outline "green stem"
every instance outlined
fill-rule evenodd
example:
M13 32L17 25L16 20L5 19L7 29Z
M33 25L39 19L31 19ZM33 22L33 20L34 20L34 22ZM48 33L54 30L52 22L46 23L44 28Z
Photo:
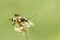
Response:
M28 40L28 37L26 32L25 31L26 40Z

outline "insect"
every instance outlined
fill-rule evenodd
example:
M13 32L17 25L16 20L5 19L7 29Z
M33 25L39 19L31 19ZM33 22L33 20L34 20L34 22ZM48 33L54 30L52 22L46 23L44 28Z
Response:
M33 23L26 18L23 17L18 14L14 14L14 16L12 18L8 19L14 23L11 25L14 25L14 30L17 32L26 32L30 27L34 25Z

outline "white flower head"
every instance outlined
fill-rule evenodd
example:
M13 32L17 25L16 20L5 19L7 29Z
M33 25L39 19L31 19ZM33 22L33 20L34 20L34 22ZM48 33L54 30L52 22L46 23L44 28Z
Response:
M26 21L23 25L22 23L23 27L19 26L16 22L16 25L14 27L14 31L18 32L22 32L22 30L26 31L29 30L30 26L31 27L35 25L30 21L27 22Z

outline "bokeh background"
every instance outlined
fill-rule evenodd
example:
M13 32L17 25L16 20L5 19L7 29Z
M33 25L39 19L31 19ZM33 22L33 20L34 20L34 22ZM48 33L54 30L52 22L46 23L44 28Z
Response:
M9 21L9 17L10 18L15 14L13 13L18 13L23 16L28 18L32 18L30 19L34 24L35 26L30 29L27 33L28 37L29 40L60 40L60 0L0 0L0 40L26 40L26 36L23 36L22 33L15 32L13 29L12 23L13 22ZM34 17L33 18L33 16L34 16Z

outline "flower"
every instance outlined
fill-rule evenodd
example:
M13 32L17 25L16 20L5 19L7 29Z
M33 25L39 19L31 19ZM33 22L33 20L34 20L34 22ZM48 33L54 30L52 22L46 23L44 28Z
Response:
M26 22L22 23L22 26L18 25L18 23L16 23L14 27L14 31L19 32L27 32L25 31L29 30L30 26L31 27L35 25L30 21L28 22Z

